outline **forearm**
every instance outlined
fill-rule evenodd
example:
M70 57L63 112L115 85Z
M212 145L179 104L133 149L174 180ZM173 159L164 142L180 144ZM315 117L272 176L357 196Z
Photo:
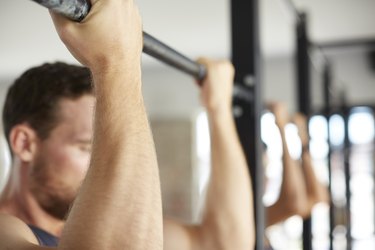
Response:
M209 114L210 127L211 131L212 157L212 168L210 184L208 191L207 198L206 211L203 224L205 223L209 232L215 235L215 241L218 245L212 249L251 249L254 245L253 196L251 190L251 183L246 160L241 146L238 137L230 109L229 109L219 115L213 113Z
M266 228L268 227L284 221L292 216L296 215L296 210L283 201L279 201L274 204L268 207L266 207Z
M62 239L61 246L72 249L162 249L162 233L160 189L156 159L153 143L142 99L139 68L128 68L126 74L120 70L116 72L105 72L94 76L97 98L92 159L89 171L68 220Z
M302 166L305 180L306 184L309 201L311 205L311 207L317 203L320 202L329 202L329 196L327 187L324 187L324 186L317 178L314 171L312 163L312 159L308 149L305 148L302 153Z
M300 215L304 216L306 212L307 194L306 188L303 175L302 170L295 160L290 155L285 135L284 126L281 126L280 130L282 141L283 156L282 157L283 168L282 181L280 193L280 196L277 202L277 205L283 208L288 215L292 213L295 215Z
M280 196L286 196L285 198L291 197L296 195L298 192L298 188L300 188L298 184L303 184L302 180L298 178L303 176L301 176L297 175L298 170L298 166L296 166L296 162L291 157L287 143L287 140L284 128L286 127L280 125L279 129L281 138L282 146L282 164L283 168L282 177L282 181L280 193Z
M302 171L299 167L296 161L291 157L288 146L285 131L285 126L279 126L282 145L282 164L283 168L282 177L282 181L280 195L281 196L285 195L287 199L287 197L297 196L301 196L306 193L305 186L303 180Z

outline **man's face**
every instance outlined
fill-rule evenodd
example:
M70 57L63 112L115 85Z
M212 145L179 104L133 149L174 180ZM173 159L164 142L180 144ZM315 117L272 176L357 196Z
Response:
M38 202L45 210L53 216L59 219L64 219L76 195L88 168L91 152L91 142L93 131L92 123L93 117L94 97L90 95L86 95L76 100L64 99L60 101L59 122L57 126L51 131L48 138L39 142L38 149L38 153L31 169L30 178L30 187Z

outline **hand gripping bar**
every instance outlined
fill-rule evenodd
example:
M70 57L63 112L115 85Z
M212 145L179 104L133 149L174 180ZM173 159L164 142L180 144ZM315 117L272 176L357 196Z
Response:
M145 32L143 32L143 52L163 62L188 74L194 77L198 80L203 80L206 74L206 70L205 66L194 61L185 56L163 43L158 40ZM80 22L86 17L90 10L91 5L89 0L31 0L51 10L61 14L74 21Z

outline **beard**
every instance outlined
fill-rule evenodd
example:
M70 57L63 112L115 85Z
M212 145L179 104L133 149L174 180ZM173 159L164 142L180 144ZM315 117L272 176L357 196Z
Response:
M63 178L59 178L58 173L57 173L46 165L44 161L40 156L36 162L31 172L30 185L30 189L37 202L42 209L50 215L60 220L65 220L73 203L77 193L77 189L63 182Z
M68 214L73 201L68 200L64 199L61 198L52 194L48 194L44 197L40 196L42 195L36 196L39 203L43 210L45 211L49 214L57 219L62 220L66 220L66 218Z

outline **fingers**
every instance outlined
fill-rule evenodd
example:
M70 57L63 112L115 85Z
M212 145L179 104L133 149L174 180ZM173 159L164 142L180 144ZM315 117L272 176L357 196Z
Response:
M206 108L213 113L217 111L224 110L230 110L232 95L234 68L232 64L227 60L214 60L203 57L200 57L197 62L205 66L206 66L207 72L205 79L202 80L201 85L201 99Z
M73 21L72 21L60 14L50 10L49 12L51 16L53 22L57 32L61 40L65 43L67 42L67 38L68 36L67 34L71 32L69 27L72 25Z
M309 138L307 124L307 120L306 116L301 113L295 113L293 117L293 123L297 126L299 135L302 143L302 146L304 146L308 145L309 141Z
M275 111L273 112L280 113L281 111L285 111L286 109L286 105L284 103L278 102L272 102L268 104L270 105L269 106L270 110Z
M53 11L49 10L49 12L53 21L53 22L56 28L57 27L66 27L71 21L69 20L65 17L60 14L56 13Z
M196 60L196 62L205 66L206 66L208 75L209 74L212 73L214 70L224 72L224 70L226 70L232 74L233 77L234 72L234 68L231 62L227 60L213 60L205 57L201 57ZM217 68L220 67L220 69Z
M207 65L210 60L208 58L204 57L200 57L195 61L200 64Z
M306 116L301 113L298 113L298 112L294 114L293 119L295 122L296 120L296 123L302 124L306 124L307 118L306 120Z
M293 120L293 124L294 122L300 131L302 130L302 132L306 130L307 128L307 119L305 115L304 117L304 115L300 113L296 113L295 115L294 113Z
M198 79L196 82L199 87L202 87L205 81L208 77L209 71L209 65L208 67L209 62L208 58L203 57L199 57L196 61L196 63L197 63L204 66L206 70L206 74L203 79Z
M115 67L122 67L121 64L140 61L142 50L142 23L138 8L132 0L94 0L90 11L83 21L79 22L75 22L68 19L59 14L51 12L50 13L56 29L61 39L74 57L84 65L88 66L93 71L100 72L106 69ZM139 65L135 63L131 65Z
M281 128L287 125L287 124L290 120L289 114L287 108L287 107L284 103L278 102L273 102L268 104L268 108L275 118L275 122L278 127Z

